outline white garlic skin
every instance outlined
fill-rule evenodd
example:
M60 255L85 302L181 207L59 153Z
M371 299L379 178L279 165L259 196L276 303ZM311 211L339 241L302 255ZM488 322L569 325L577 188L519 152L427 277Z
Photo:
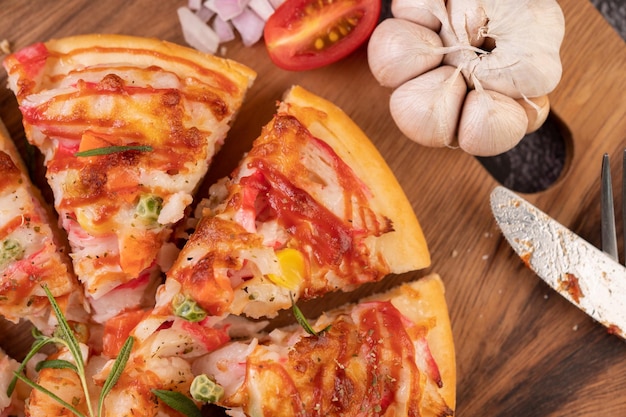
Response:
M436 32L422 26L406 20L394 18L388 18L379 24L369 40L368 47L368 63L372 73L381 85L394 88L411 79L423 73L440 65L443 59L443 53L433 51L442 46L442 41Z
M532 98L527 98L515 99L524 109L527 115L528 120L528 124L526 132L528 134L536 131L545 123L550 112L550 101L548 95Z
M444 58L444 63L461 67L470 87L474 78L478 80L485 89L496 91L514 98L542 96L552 91L561 79L562 69L559 53L564 35L564 17L561 9L556 1L534 0L448 0L448 6L453 33L441 33L444 45L449 46L460 44L470 45L471 40L477 36L492 38L490 44L496 46L487 50L482 54L477 54L469 49L448 53ZM487 24L483 27L467 26L466 22L480 21L476 14L485 13ZM468 27L473 32L468 34Z
M425 7L420 6L419 2L412 0L393 0L391 6L391 12L394 17L410 21L432 30L435 32L439 32L441 25L441 21L429 10Z
M443 65L421 75L403 84L392 93L390 100L390 112L394 121L403 134L415 142L425 146L434 147L452 146L456 141L456 129L467 90L467 86L462 76L454 67Z
M458 139L459 147L468 153L477 156L494 156L512 149L525 135L528 124L528 118L522 106L512 98L498 92L479 89L481 90L471 90L466 96L459 123L458 132Z

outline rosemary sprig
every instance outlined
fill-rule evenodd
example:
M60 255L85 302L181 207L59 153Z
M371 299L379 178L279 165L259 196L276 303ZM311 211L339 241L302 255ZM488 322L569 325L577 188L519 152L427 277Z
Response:
M143 152L152 152L153 148L148 145L121 145L117 146L110 146L99 148L95 148L84 151L74 153L74 156L79 157L86 157L106 155L116 153L132 150Z
M40 370L44 368L65 369L70 369L78 375L85 397L89 417L95 417L90 397L85 369L85 365L79 343L50 290L44 285L43 287L59 325L52 336L46 336L34 328L33 333L35 341L16 372L7 390L7 396L11 396L15 388L18 379L35 389L47 395L79 417L87 417L71 405L52 392L24 375L24 370L29 360L47 344L59 344L67 348L75 363L65 360L55 359L40 362L35 369ZM101 391L98 404L98 416L101 414L104 399L116 383L124 369L131 353L134 339L130 336L126 341L114 363Z
M202 417L202 414L200 410L190 398L179 392L166 390L153 389L151 392L168 406L188 417Z
M293 298L293 294L290 294L292 305L292 309L294 316L296 320L305 331L309 334L315 336L319 336L323 333L329 330L331 326L330 324L323 329L318 332L314 330L312 326L309 323L300 309L296 304Z
M98 416L102 416L102 410L104 402L104 399L115 385L120 377L129 358L132 351L132 347L134 342L134 337L128 337L125 342L118 355L107 378L104 383L101 391L98 403Z

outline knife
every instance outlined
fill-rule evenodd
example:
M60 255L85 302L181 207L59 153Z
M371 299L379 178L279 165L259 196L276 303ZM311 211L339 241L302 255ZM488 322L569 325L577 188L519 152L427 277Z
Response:
M511 246L527 266L555 290L598 322L607 327L610 333L626 338L626 268L582 238L513 192L499 185L492 192L490 198L491 207L497 223Z

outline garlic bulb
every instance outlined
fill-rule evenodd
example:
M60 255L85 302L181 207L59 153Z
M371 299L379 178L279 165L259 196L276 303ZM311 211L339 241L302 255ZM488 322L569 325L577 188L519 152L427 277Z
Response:
M559 53L564 34L564 17L557 0L392 0L392 12L395 18L385 20L375 29L368 46L368 61L373 75L383 85L401 90L390 100L390 110L397 125L406 136L419 143L429 146L445 146L455 142L450 136L450 124L454 125L459 146L467 152L479 155L493 155L507 151L520 141L526 133L536 130L545 122L549 109L548 95L557 85L561 78L562 70ZM433 78L419 79L441 67L452 67L462 74L467 90L459 113L451 103L458 103L459 88L450 88L449 78L441 79L439 89L433 86L425 87ZM449 117L425 117L436 101L441 101L450 113ZM445 123L441 126L417 125L416 119L426 123ZM414 91L415 104L410 104L410 91ZM435 32L440 41L431 37ZM474 123L484 126L479 130ZM486 118L480 124L478 117ZM442 97L449 94L447 101Z

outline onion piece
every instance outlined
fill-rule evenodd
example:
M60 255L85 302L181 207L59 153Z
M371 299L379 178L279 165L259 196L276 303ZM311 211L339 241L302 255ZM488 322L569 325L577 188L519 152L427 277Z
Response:
M233 27L230 23L223 20L217 15L212 24L213 29L217 34L219 38L221 43L227 42L235 39L235 33Z
M201 8L195 11L195 13L200 19L206 23L208 23L210 19L214 16L215 16L215 12L214 12L206 7L202 6L201 7Z
M216 13L223 21L228 21L240 15L245 9L247 5L247 0L207 0L204 4L205 6Z
M267 21L270 16L274 13L274 8L269 0L249 0L248 7L258 15L263 21Z
M217 50L219 45L219 37L211 28L188 8L183 6L177 9L178 16L180 21L185 41L191 46L202 52L214 54Z
M187 5L187 6L190 10L195 11L199 10L202 6L202 0L188 0Z
M260 40L263 34L265 23L256 13L249 9L244 9L243 13L230 20L241 36L244 46L251 46Z

